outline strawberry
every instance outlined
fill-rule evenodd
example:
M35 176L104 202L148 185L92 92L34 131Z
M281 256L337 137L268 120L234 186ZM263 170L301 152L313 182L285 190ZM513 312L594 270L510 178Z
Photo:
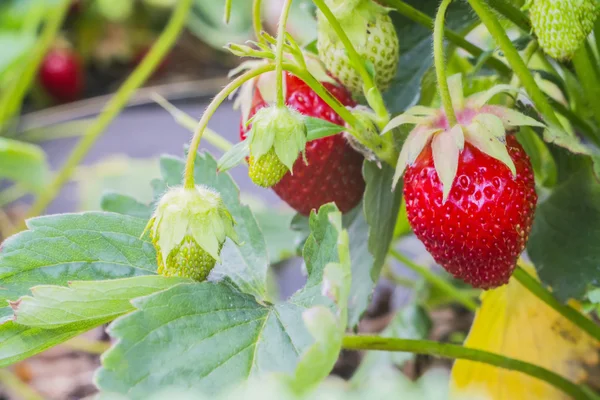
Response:
M395 183L405 170L404 194L409 222L414 232L437 262L453 275L478 288L490 289L507 283L515 267L517 259L525 247L532 224L537 198L532 167L527 155L514 136L505 133L519 125L544 126L536 120L504 107L483 104L490 96L477 93L463 102L461 94L452 97L459 100L457 112L458 124L450 128L443 110L433 110L420 106L393 120L384 132L402 123L418 123L407 138L400 155Z
M338 4L333 0L328 0L328 5L332 8L342 27L360 56L371 64L375 74L375 83L382 92L388 88L396 74L399 57L399 41L392 21L388 14L388 9L379 5L371 0L358 0L341 2L336 0ZM320 58L332 75L351 91L356 96L363 93L363 83L359 74L352 64L347 54L346 48L323 14L318 12L318 34L317 45Z
M545 53L556 59L565 60L572 58L575 52L583 43L592 30L596 19L600 11L600 4L595 0L532 0L529 11L532 27L539 40L540 45Z
M47 93L60 102L68 102L76 100L81 97L84 87L84 74L82 62L77 54L72 50L68 48L57 47L49 51L42 62L39 73L39 79L42 86Z
M312 209L318 210L321 205L334 201L341 212L347 212L356 206L361 200L365 185L362 175L363 156L354 150L341 133L308 142L305 150L306 164L300 157L293 166L293 174L288 172L273 188L280 198L301 214L309 215ZM304 115L323 119L342 126L345 122L300 79L286 72L285 78L286 88L286 104ZM350 93L331 80L322 84L345 106L355 106ZM252 116L268 105L261 92L261 86L259 83L254 90L249 116ZM245 126L243 117L239 135L243 141L249 131Z
M200 281L205 280L217 262L227 236L236 242L237 237L234 227L234 220L222 201L220 194L204 186L197 186L191 189L176 187L169 189L160 200L153 215L146 228L149 232L157 254L158 273L166 277L174 276L185 277Z

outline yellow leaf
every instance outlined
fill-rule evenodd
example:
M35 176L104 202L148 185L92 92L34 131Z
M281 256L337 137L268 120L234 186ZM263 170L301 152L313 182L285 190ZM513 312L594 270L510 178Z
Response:
M531 293L512 277L509 284L482 294L482 304L477 313L465 346L492 352L545 367L575 382L585 379L586 375L583 365L598 363L597 342ZM515 371L511 371L480 363L458 359L453 367L451 381L451 393L455 398L467 396L489 400L525 400L538 399L551 400L568 399L567 395L544 382ZM537 278L534 268L528 268L526 271Z

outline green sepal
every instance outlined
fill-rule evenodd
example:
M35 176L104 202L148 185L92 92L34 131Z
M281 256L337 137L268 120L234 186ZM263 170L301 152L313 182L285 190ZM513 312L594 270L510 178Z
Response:
M245 158L249 156L249 145L250 143L248 139L236 144L221 157L218 162L217 168L219 172L224 172L238 165L243 162Z

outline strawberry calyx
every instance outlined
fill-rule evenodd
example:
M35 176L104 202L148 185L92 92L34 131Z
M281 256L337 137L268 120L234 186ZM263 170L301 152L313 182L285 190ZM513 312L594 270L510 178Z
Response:
M178 258L173 253L193 245L198 247L215 261L219 261L219 254L225 240L228 237L237 242L237 237L234 226L235 221L225 206L219 193L205 186L198 185L193 188L175 187L166 192L159 202L153 215L146 227L145 233L148 230L153 243L156 249L159 263L169 269L169 260Z
M304 120L304 116L291 108L276 106L269 106L259 110L248 122L253 125L248 136L250 157L258 160L263 156L273 150L278 160L292 173L293 166L300 153L304 154L307 140L307 130Z
M413 165L426 146L430 143L436 172L443 187L443 203L447 199L454 182L457 172L459 157L465 146L465 142L469 143L480 151L501 162L516 176L516 169L506 147L506 133L520 126L546 127L543 123L507 107L486 104L497 93L516 91L508 85L500 85L487 91L474 94L465 99L463 95L461 74L457 74L449 78L449 86L458 123L450 127L444 110L420 106L409 108L405 113L393 118L383 130L382 134L402 125L411 124L416 125L408 135L399 156L393 182L394 188L408 165Z

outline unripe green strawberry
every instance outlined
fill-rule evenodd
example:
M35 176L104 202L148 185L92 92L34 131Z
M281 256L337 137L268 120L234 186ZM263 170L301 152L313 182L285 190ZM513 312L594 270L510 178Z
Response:
M187 277L199 281L204 281L219 259L220 252L227 236L236 241L237 237L233 227L234 220L222 201L220 194L204 186L197 186L191 189L180 187L172 188L163 196L146 228L150 232L150 236L157 252L158 273L164 276L172 276Z
M379 89L383 91L387 89L395 76L398 65L399 55L399 45L398 38L387 8L381 6L371 0L354 1L340 4L340 0L327 0L328 5L336 10L335 14L347 35L360 56L371 63L374 69L375 77L375 83ZM317 45L320 57L331 74L336 78L355 95L362 95L363 85L361 77L350 61L345 47L323 14L318 12L318 38Z
M565 60L572 58L577 49L582 45L587 37L592 31L595 21L599 14L600 8L596 0L533 0L529 11L532 26L541 46L545 53L556 59Z
M292 171L293 166L300 153L305 151L307 136L307 130L302 114L286 107L272 106L260 109L250 121L252 125L248 141L250 139L249 176L255 184L264 187L271 187L277 184L288 171Z
M289 170L278 158L273 148L256 160L255 157L249 157L249 176L254 183L259 186L268 188L277 184Z

